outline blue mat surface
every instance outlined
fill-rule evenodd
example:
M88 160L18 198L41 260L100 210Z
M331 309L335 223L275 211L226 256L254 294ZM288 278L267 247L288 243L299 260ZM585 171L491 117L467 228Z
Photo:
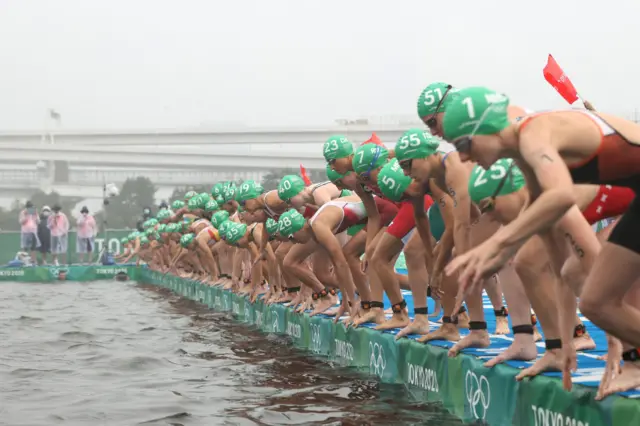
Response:
M580 351L577 355L578 370L572 375L574 384L598 388L605 366L605 361L597 358L606 354L607 346L605 333L591 323L588 319L578 312L579 316L583 322L588 332L596 344L596 349L587 351ZM473 348L465 349L460 352L475 356L481 359L489 360L507 348L513 340L513 334L503 335L490 334L495 330L496 323L492 305L485 292L483 299L485 318L490 335L490 346L486 348ZM403 295L408 307L410 317L413 318L413 299L410 291L402 290ZM533 361L529 362L517 361L507 361L507 365L520 369L526 368L533 365ZM445 348L451 348L455 343L444 341L432 341L428 344ZM636 390L620 393L621 395L633 398L640 398L640 387ZM538 359L545 353L544 341L536 343L538 350ZM436 321L440 318L435 318L430 324L431 331L438 329L442 325ZM561 378L561 372L542 373L546 376ZM435 308L434 300L428 298L429 312L433 312ZM385 309L390 308L391 304L385 293L384 300ZM394 329L383 332L393 334L397 334L401 329ZM461 338L470 332L465 329L460 329ZM415 340L422 336L409 334L408 338ZM363 327L374 328L376 324L364 324ZM392 316L387 314L388 318ZM509 317L510 327L511 322Z

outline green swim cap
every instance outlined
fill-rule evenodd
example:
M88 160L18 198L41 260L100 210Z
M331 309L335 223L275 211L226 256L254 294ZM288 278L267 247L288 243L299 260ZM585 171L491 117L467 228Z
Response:
M378 175L377 183L383 195L393 201L400 201L405 191L413 180L408 176L405 175L397 159L393 159L383 167Z
M171 204L172 209L177 211L185 206L185 202L181 200L176 200Z
M199 209L200 207L200 199L197 195L191 198L190 198L187 204L188 208L189 211L193 211Z
M141 236L140 239L140 243L141 245L145 245L149 244L150 241L149 240L146 236Z
M300 176L296 175L285 175L281 180L278 186L278 195L280 199L286 202L303 191L305 189L305 185L304 181Z
M295 209L291 209L286 212L279 218L278 225L278 230L281 235L289 237L303 228L306 222L306 220L301 213Z
M184 248L186 248L193 243L195 238L195 234L191 233L183 235L180 239L180 245Z
M351 171L346 172L348 173L342 174L334 170L332 170L331 166L327 163L326 170L327 178L332 182L334 183L340 179L344 177L350 175Z
M170 223L166 225L164 232L168 233L172 233L175 232L176 224L174 223Z
M185 194L184 199L186 201L187 201L197 195L198 194L194 191L189 191Z
M208 212L213 212L218 210L219 209L219 205L218 204L215 200L211 199L205 204L205 211Z
M245 201L256 198L264 192L262 185L261 185L253 180L245 180L240 186L238 193L237 200L240 201Z
M155 232L162 233L166 232L167 225L165 224L159 224Z
M278 222L272 218L268 218L265 223L265 229L267 233L267 234L271 235L275 234L278 230Z
M236 223L230 220L226 220L222 222L219 227L217 227L218 230L220 235L222 236L226 235L226 233L229 227L233 226Z
M417 111L419 118L423 119L432 115L438 112L445 112L448 104L450 103L450 95L456 91L451 85L441 82L437 82L429 85L421 92L417 102Z
M220 225L224 222L228 220L229 220L229 214L226 210L221 210L217 212L212 216L211 222L213 226L220 230Z
M204 192L199 194L198 193L198 197L202 200L203 206L203 208L205 204L206 206L206 202L208 202L211 198L211 197L208 193Z
M445 139L449 141L454 141L464 136L496 134L510 125L507 110L509 103L508 97L483 87L472 87L460 90L456 99L451 103L443 120L443 128Z
M170 216L171 218L171 213L170 211L166 209L162 209L157 213L156 218L159 220L164 220L169 218Z
M386 163L389 153L387 149L379 145L370 143L358 147L354 154L352 165L355 172L359 174L369 172L382 166Z
M243 224L233 223L227 230L225 236L225 240L230 244L235 245L245 234L247 230L247 225Z
M217 183L212 187L211 192L211 194L214 198L215 199L216 197L221 195L223 187L223 184L221 183Z
M400 161L411 159L419 159L434 155L437 151L441 141L427 130L415 128L406 131L397 141L395 149L396 158Z
M149 219L149 226L151 227L155 227L159 223L157 219L153 218Z
M494 196L501 196L510 194L519 190L525 186L525 179L520 169L514 164L512 159L501 159L496 162L487 170L478 165L475 166L471 173L468 188L470 196L473 202L477 203L482 200ZM503 180L505 180L500 190L496 193ZM506 175L509 170L509 176Z
M123 245L127 244L129 242L129 238L125 237L123 237L122 239L121 237L120 243Z
M225 203L234 200L236 195L237 189L235 183L231 182L229 184L224 187L222 196L223 198L223 202Z
M326 161L328 161L347 157L354 153L353 145L345 136L339 135L333 135L324 143L323 150L323 154Z
M150 227L145 230L144 235L148 237L149 236L155 232L155 230L151 227Z

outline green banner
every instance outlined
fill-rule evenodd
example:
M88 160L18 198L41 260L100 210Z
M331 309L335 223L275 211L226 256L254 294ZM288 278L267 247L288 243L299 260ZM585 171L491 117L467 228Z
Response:
M600 403L594 400L595 389L575 385L572 392L565 392L559 379L542 376L522 382L515 382L516 369L502 364L487 370L480 359L463 354L450 359L445 348L421 344L409 339L396 340L391 334L378 332L368 328L346 328L342 323L334 324L332 320L295 313L282 305L267 306L260 302L251 304L248 299L223 290L144 269L140 271L140 281L170 288L185 297L201 301L216 310L228 311L239 319L264 331L288 335L295 346L307 349L316 354L328 356L336 364L356 368L377 376L385 383L403 383L419 401L440 401L448 410L467 422L484 423L494 425L569 426L606 426L640 424L640 401L614 396Z
M67 281L82 281L84 282L98 280L113 279L118 272L126 272L131 280L137 280L139 273L144 269L131 265L115 265L111 266L95 265L72 265L70 266L43 266L12 268L0 268L0 281L35 282L53 282L62 280Z
M15 258L16 253L21 250L21 237L20 232L0 232L0 265L4 265ZM128 235L133 230L108 230L108 233L106 234L108 247L111 253L115 254L119 254L122 249L120 239ZM67 259L68 263L73 263L77 260L76 247L76 243L77 235L75 231L70 231L68 237L68 242ZM101 251L105 244L105 233L101 232L95 239L95 247L94 258Z

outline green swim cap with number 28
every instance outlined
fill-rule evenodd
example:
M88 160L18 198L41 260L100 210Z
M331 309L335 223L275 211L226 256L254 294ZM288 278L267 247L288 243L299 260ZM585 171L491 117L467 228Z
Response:
M281 235L288 237L292 235L300 230L304 227L306 220L298 211L294 209L290 209L282 215L279 219L278 223L279 227L278 230Z
M396 158L400 161L411 159L419 159L428 157L436 153L440 144L440 140L431 134L428 130L418 129L408 129L397 141L395 149Z
M453 100L446 113L443 120L443 130L445 139L452 142L464 136L481 135L489 135L498 133L510 125L507 112L509 101L508 97L504 95L483 87L471 87L460 90L457 97Z
M323 153L324 157L327 162L338 159L347 157L354 153L353 145L347 138L341 135L334 135L329 138L324 144L323 149Z
M525 186L525 179L520 169L514 164L512 159L501 159L496 162L487 170L478 165L475 166L471 173L468 188L470 198L475 204L486 198L511 194L519 190Z

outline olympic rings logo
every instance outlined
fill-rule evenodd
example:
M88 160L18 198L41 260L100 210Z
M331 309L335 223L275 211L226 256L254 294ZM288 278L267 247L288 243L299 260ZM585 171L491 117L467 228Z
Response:
M482 375L480 375L479 379L473 371L468 370L465 377L465 386L466 398L475 418L485 420L487 412L490 405L491 391L488 379ZM482 409L481 414L478 414L479 403Z
M310 324L310 331L312 347L312 351L315 352L319 352L321 347L321 329L319 324Z
M375 374L381 377L383 375L386 364L386 360L384 355L384 351L383 347L379 343L375 343L369 342L370 362L370 370L373 370Z

